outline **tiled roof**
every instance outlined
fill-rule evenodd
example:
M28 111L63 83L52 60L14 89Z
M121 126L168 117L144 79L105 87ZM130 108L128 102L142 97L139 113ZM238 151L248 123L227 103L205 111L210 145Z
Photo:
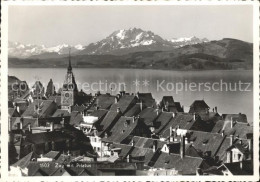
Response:
M55 104L52 100L36 100L32 103L31 103L22 115L24 117L36 117L37 115L36 111L35 110L35 106L38 106L38 102L39 104L40 111L39 113L39 117L46 117L50 116L48 112L47 114L46 111L50 109L51 107L54 113L57 108L56 102ZM53 114L52 112L51 114Z
M48 97L48 100L52 100L53 101L59 106L61 106L61 96L59 95L54 95L56 96L52 96Z
M161 112L159 116L155 121L155 127L156 125L154 133L159 133L170 121L173 117L173 113L171 112Z
M75 157L74 156L64 155L66 154L61 154L57 159L55 162L59 163L63 163L61 164L65 163L69 163L75 159Z
M221 134L217 134L205 132L197 131L192 131L188 134L190 134L189 138L193 138L192 144L195 149L199 152L211 152L211 156L213 156L217 153L225 138Z
M43 157L51 158L55 160L59 159L58 158L61 154L61 152L59 151L50 151L42 156L45 156Z
M28 125L31 124L31 127L37 127L37 118L24 118L19 117L15 118L12 118L12 129L19 129L21 128L16 128L16 125L21 122L22 119L23 125L23 129L29 128L28 127Z
M184 146L186 147L185 154L186 156L195 157L201 157L201 153L196 150L192 144Z
M209 108L209 107L205 102L204 100L195 100L190 107L203 108Z
M11 117L19 117L20 116L16 109L14 108L8 108L8 116Z
M243 167L241 170L240 163L241 162L227 163L222 164L234 175L252 175L253 173L253 162L251 161L243 161Z
M67 110L57 109L53 115L51 116L53 117L57 117L70 116L70 114Z
M106 115L100 124L101 128L101 130L99 134L100 135L101 135L105 132L108 132L114 125L116 121L117 120L118 120L121 115L122 114L115 111L108 111Z
M195 100L190 107L189 113L195 113L193 112L197 113L206 112L207 109L209 109L209 107L205 102L204 100Z
M233 122L245 123L249 123L247 121L247 116L244 114L222 114L223 119L226 121L231 121L231 116L233 120Z
M183 129L190 130L193 125L195 121L193 119L193 114L185 113L177 113L174 118L171 119L169 123L165 126L163 130L161 130L159 134L161 134L163 138L165 138L169 137L170 131L170 127L174 128L178 128Z
M77 167L65 167L66 171L72 176L92 176L97 175L96 172L96 170L92 167L87 168ZM82 164L84 164L83 162Z
M123 159L125 159L129 153L133 150L134 147L130 145L122 144L114 143L112 144L111 145L111 149L116 148L121 148L121 151L119 153L119 157Z
M107 110L99 109L100 110L95 110L89 115L94 116L99 118L99 119L105 116L108 111Z
M120 143L130 135L136 127L138 122L137 120L133 121L135 120L131 117L129 117L121 116L119 120L114 126L111 130L111 136L110 134L108 138L103 138L102 140L109 142Z
M141 107L139 103L136 104L127 111L124 115L128 117L130 117L137 116L141 111Z
M171 96L163 96L162 101L163 105L170 106L175 106L173 97Z
M211 132L214 133L221 133L224 126L225 121L224 120L221 120L217 121Z
M229 136L232 135L241 139L245 139L247 138L247 134L249 133L253 133L253 127L248 124L244 123L235 123L233 124L233 128L231 128L231 123L230 121L226 121L226 123L224 127L223 126L224 130L224 133Z
M88 108L86 106L82 105L78 106L80 105L75 105L71 107L71 111L83 112Z
M200 116L201 120L208 122L216 122L220 120L221 118L218 113L214 112L210 112L208 113L199 113L198 115Z
M17 166L24 169L25 168L27 167L32 159L35 158L40 157L38 156L33 152L31 152L19 160L14 164L11 166L17 167Z
M48 142L55 141L53 142L66 141L64 140L69 139L71 138L60 131L54 131L52 132L48 132L36 133L28 135L27 134L26 140L32 143L37 144L42 144L46 142Z
M144 148L135 147L131 153L132 161L133 162L141 161L140 160L140 157L144 157L142 161L141 159L142 163L143 161L145 165L149 165L148 164L151 160L154 154L152 149Z
M11 123L12 130L19 129L17 128L16 127L17 123L21 123L20 122L21 117L12 117L10 118L12 125Z
M118 107L119 107L121 111L123 114L129 110L131 106L133 106L136 102L137 99L136 98L134 95L123 95L119 100L118 102L113 104L110 109L111 110L116 111Z
M150 150L153 146L154 142L156 142L157 148L162 148L164 144L168 143L164 141L160 141L159 139L148 138L144 137L134 136L132 140L134 141L134 145L135 147L144 148L150 148Z
M137 95L138 99L142 102L144 106L149 107L156 107L156 102L154 98L153 98L151 93L137 93Z
M104 94L97 96L97 97L95 101L95 105L97 105L101 108L99 109L108 109L112 106L111 105L115 103L115 99L116 97L111 95L105 94Z
M73 125L77 126L78 125L82 122L83 122L83 117L81 113L76 111L72 111L70 114L70 124Z
M202 165L203 161L203 159L201 158L185 156L183 159L179 156L181 155L173 154L167 154L162 152L159 157L155 163L153 167L157 168L161 168L168 169L173 168L183 175L187 175L196 174L196 169L200 167Z
M146 108L139 113L140 117L141 118L143 119L145 124L148 126L153 126L153 121L158 117L156 109L152 108Z
M177 112L184 112L183 108L181 106L180 102L174 102L174 107L175 107Z

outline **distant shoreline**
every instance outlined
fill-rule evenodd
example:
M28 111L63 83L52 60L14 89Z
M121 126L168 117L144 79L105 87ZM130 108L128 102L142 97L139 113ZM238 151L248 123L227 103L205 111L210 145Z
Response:
M187 70L183 69L161 69L157 68L153 69L149 68L131 68L122 67L124 68L116 67L106 67L108 68L102 67L73 67L73 69L125 69L142 70L152 70L157 71L155 70L162 71L178 71L183 72L188 71L186 72L193 71L201 72L206 71L253 71L253 69L191 69ZM67 67L9 67L8 65L8 69L63 69Z

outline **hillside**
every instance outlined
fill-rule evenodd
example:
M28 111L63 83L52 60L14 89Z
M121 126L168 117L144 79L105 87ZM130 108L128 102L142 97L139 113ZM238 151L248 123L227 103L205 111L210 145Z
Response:
M197 70L220 69L252 69L253 65L253 44L234 39L226 39L228 38L217 41L204 42L192 45L188 45L170 50L162 51L142 51L130 53L122 55L103 54L101 55L72 55L72 63L74 67L103 68L131 68L154 69L184 70ZM43 67L66 67L68 62L68 57L56 57L58 58L40 59L27 59L9 58L9 67L26 67L31 68L35 67L39 68Z

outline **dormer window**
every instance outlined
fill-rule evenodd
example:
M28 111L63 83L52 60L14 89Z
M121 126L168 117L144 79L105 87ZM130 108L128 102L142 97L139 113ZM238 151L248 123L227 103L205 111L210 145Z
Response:
M130 124L130 120L126 120L124 124L125 128L126 127Z
M203 145L206 145L208 143L208 139L204 139L203 141Z

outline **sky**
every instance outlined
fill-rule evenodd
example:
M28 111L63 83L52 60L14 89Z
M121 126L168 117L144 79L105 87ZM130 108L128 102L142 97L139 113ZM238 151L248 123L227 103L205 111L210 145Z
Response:
M90 43L99 41L108 36L113 32L120 29L127 29L135 27L148 31L149 30L165 39L195 36L201 38L207 38L210 40L219 40L223 38L234 38L249 42L253 42L253 7L250 5L225 5L184 6L177 5L145 6L54 6L24 6L15 5L9 6L8 13L8 37L9 41L14 41L26 44L31 44L51 46L55 46L61 44L77 45L78 44L87 45Z

